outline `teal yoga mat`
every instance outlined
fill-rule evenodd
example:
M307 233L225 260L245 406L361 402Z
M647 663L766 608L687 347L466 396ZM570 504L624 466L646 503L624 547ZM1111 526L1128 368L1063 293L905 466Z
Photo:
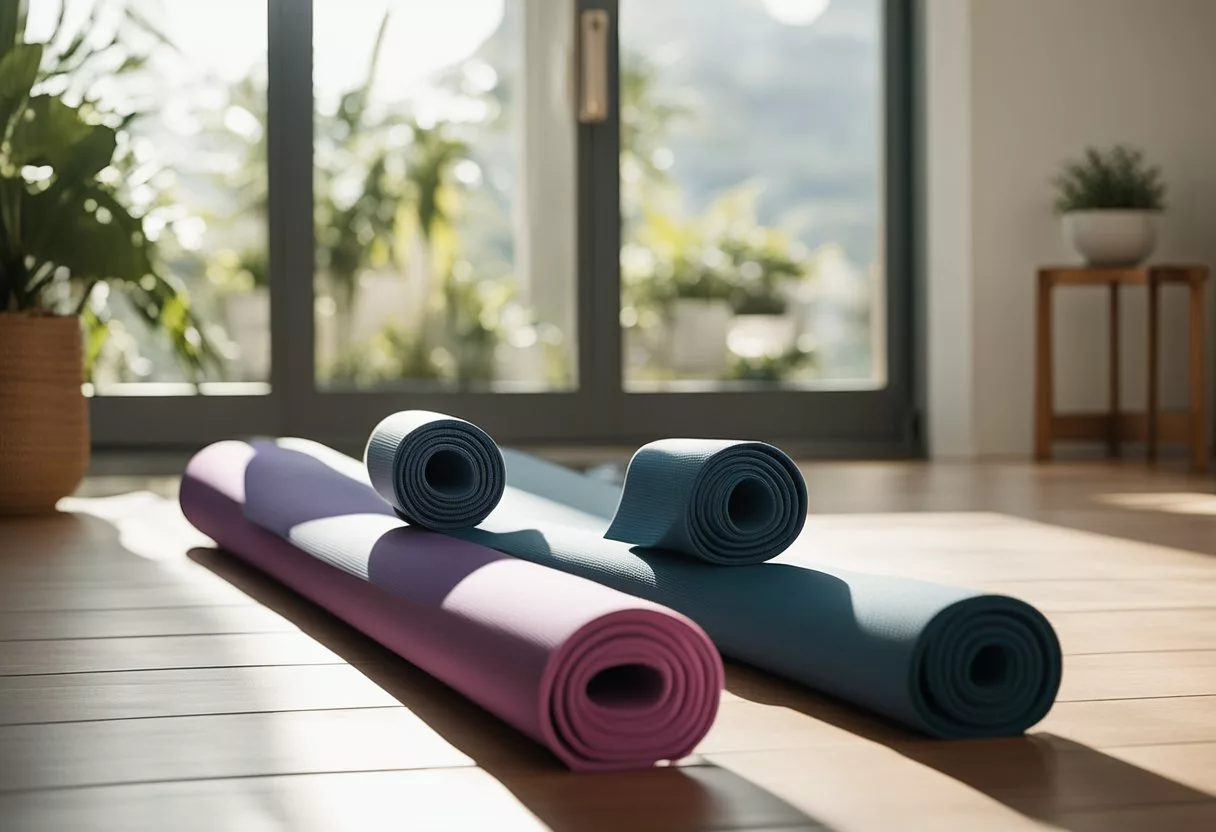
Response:
M799 535L807 515L807 489L796 464L780 450L764 443L721 440L668 439L647 444L632 457L623 488L611 495L612 507L602 506L611 520L602 535L617 541L675 552L718 565L745 565L763 562L781 554ZM406 521L432 530L451 531L478 524L489 514L503 494L503 458L490 436L466 421L426 411L403 411L385 418L371 433L363 458L374 490Z
M1060 682L1062 663L1058 639L1044 615L1018 599L897 577L779 563L724 568L604 538L621 492L618 487L520 453L504 451L509 486L500 505L478 528L461 530L458 535L521 558L569 572L682 612L705 629L722 653L877 712L934 737L949 738L1008 736L1022 733L1041 720L1052 706Z
M1042 614L1020 600L902 578L780 563L765 563L727 568L664 550L647 548L608 538L623 497L621 488L517 452L503 450L508 486L498 507L478 526L449 533L533 562L574 574L677 610L700 624L724 654L877 712L930 735L945 738L1005 736L1025 732L1049 711L1059 686L1062 662L1056 634ZM659 518L673 516L657 503L666 498L656 490L650 500ZM711 457L715 446L705 445L703 455ZM670 481L682 481L683 473L675 472Z
M679 552L717 565L745 565L763 562L781 553L799 536L807 515L807 490L796 464L780 450L766 443L719 440L669 439L650 443L635 453L629 464L619 502L604 536L618 541Z

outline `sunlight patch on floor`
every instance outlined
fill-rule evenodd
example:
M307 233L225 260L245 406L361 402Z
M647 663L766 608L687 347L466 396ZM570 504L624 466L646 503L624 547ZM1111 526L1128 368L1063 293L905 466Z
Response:
M1122 508L1177 514L1211 516L1216 514L1216 494L1181 492L1175 493L1129 493L1097 494L1092 497L1097 502Z

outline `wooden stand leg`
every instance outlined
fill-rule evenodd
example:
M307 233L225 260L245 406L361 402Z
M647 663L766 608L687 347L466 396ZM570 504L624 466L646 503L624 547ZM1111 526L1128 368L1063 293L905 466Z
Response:
M1039 272L1037 293L1036 330L1036 394L1035 435L1035 459L1041 461L1050 459L1052 449L1053 395L1052 356L1052 286L1047 274Z
M1209 453L1207 444L1204 357L1205 344L1204 333L1204 303L1203 282L1192 277L1189 288L1189 385L1192 468L1199 473L1208 469Z
M1120 405L1120 334L1119 287L1118 283L1112 283L1109 288L1110 293L1109 312L1109 398L1107 434L1108 453L1109 457L1118 457L1120 453L1119 419Z
M1148 461L1155 461L1157 449L1158 381L1158 354L1159 284L1155 274L1150 272L1148 282L1148 319L1147 323L1148 357L1146 425L1146 453Z

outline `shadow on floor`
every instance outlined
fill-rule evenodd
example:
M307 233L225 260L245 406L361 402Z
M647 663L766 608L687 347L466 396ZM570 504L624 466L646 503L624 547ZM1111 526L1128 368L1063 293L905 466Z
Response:
M191 550L189 557L267 607L284 616L312 638L344 658L514 794L522 804L556 832L593 832L597 830L644 832L647 828L667 832L744 827L804 830L828 828L791 805L745 779L716 766L700 764L674 766L645 771L580 775L570 774L549 752L451 689L352 629L341 621L226 552L202 548Z
M957 780L1033 820L1076 832L1110 828L1112 814L1122 809L1173 804L1211 804L1212 819L1216 821L1216 803L1210 795L1115 758L1087 746L1049 733L997 739L945 741L929 739L843 702L811 693L746 665L727 664L726 689L744 700L788 708L890 748L903 756Z

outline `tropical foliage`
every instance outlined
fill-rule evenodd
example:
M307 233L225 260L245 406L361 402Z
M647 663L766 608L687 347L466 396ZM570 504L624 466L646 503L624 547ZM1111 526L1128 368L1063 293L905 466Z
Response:
M724 193L700 216L684 220L647 207L622 252L622 273L626 306L664 310L675 299L726 300L738 314L780 314L785 311L784 288L811 275L810 262L782 232L758 224L756 217L756 191L745 186Z
M101 48L88 43L89 18L75 33L65 31L63 14L49 43L26 43L24 3L0 3L0 226L0 312L81 314L86 328L86 373L105 348L113 315L110 289L126 294L130 307L150 328L164 335L193 379L218 363L218 357L200 327L180 282L163 273L141 217L130 212L120 197L121 140L131 117L108 112L84 92L71 87L86 82L99 56L120 46L120 34ZM127 72L141 66L145 57L131 53L114 72ZM125 10L128 22L147 31L150 25L133 11Z
M673 128L696 115L694 108L659 90L660 67L643 55L626 53L621 65L621 168L625 240L621 252L622 324L642 336L641 342L658 345L673 325L670 314L672 302L682 299L727 302L735 314L784 314L790 288L814 275L808 253L780 230L764 226L758 219L759 188L747 182L720 194L701 213L689 216L683 208L683 193L667 172L674 158L667 145ZM726 378L759 381L777 381L813 363L807 352L793 349L788 355L760 358L733 356L723 372ZM653 372L662 362L646 362Z

